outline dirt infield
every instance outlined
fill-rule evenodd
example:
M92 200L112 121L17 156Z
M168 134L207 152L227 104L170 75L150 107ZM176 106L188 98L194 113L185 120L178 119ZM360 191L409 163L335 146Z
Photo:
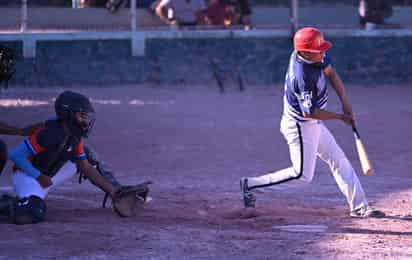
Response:
M412 89L408 86L346 86L358 120L358 126L377 173L374 177L359 176L372 205L388 214L384 219L353 219L348 217L346 202L325 165L319 160L313 182L309 185L285 185L257 195L257 211L243 212L238 185L239 177L258 175L289 166L288 148L279 131L280 116L282 108L282 85L275 86L247 86L244 93L237 92L234 87L224 94L219 94L216 86L169 86L159 87L141 86L77 89L93 98L97 113L97 121L89 142L112 167L122 183L129 184L152 179L152 200L137 217L119 219L111 210L100 208L103 193L86 181L80 186L75 179L51 192L47 200L48 209L47 220L43 223L30 226L16 226L0 221L0 259L248 259L412 259L412 173L412 145L410 116L412 112ZM1 120L18 125L44 120L52 116L52 100L62 89L20 89L9 90L0 94ZM358 172L360 168L356 155L351 129L340 122L326 122ZM0 192L10 192L10 163L0 180ZM337 97L330 92L329 110L338 111ZM23 139L19 137L1 136L12 147Z

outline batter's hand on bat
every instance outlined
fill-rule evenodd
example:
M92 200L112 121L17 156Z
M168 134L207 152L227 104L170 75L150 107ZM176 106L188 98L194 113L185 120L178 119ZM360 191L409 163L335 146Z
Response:
M352 115L344 114L343 113L340 117L340 119L344 122L349 125L354 125L354 119Z

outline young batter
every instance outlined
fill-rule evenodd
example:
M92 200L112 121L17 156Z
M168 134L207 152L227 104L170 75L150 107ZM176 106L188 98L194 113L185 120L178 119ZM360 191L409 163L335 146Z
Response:
M331 63L326 51L333 45L324 39L323 35L318 29L311 27L299 29L294 36L294 50L291 55L285 80L284 95L284 108L280 129L289 146L290 156L292 163L291 167L272 173L257 177L241 178L240 183L245 207L254 207L256 199L252 191L256 189L279 184L298 179L309 182L313 179L317 157L327 163L337 183L339 188L346 198L350 209L350 217L383 217L383 213L377 210L372 210L369 206L362 187L354 170L341 148L336 142L333 136L324 124L323 120L339 119L349 125L354 124L354 118L351 105L345 91L344 85ZM327 84L327 79L336 92L342 104L343 113L339 114L325 110L328 99Z

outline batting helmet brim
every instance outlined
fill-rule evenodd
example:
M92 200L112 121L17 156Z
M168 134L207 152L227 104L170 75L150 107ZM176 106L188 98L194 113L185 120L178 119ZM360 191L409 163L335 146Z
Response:
M324 52L331 48L332 47L332 43L328 41L323 41L319 46L315 47L307 48L303 47L297 48L298 51L302 51L315 53L319 53Z

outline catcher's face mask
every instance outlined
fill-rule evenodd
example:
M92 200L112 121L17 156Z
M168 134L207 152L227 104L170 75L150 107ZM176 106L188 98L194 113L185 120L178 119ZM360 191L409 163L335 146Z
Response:
M78 128L80 131L82 136L87 138L92 129L94 125L95 119L95 114L92 112L76 112L74 115L75 123Z

